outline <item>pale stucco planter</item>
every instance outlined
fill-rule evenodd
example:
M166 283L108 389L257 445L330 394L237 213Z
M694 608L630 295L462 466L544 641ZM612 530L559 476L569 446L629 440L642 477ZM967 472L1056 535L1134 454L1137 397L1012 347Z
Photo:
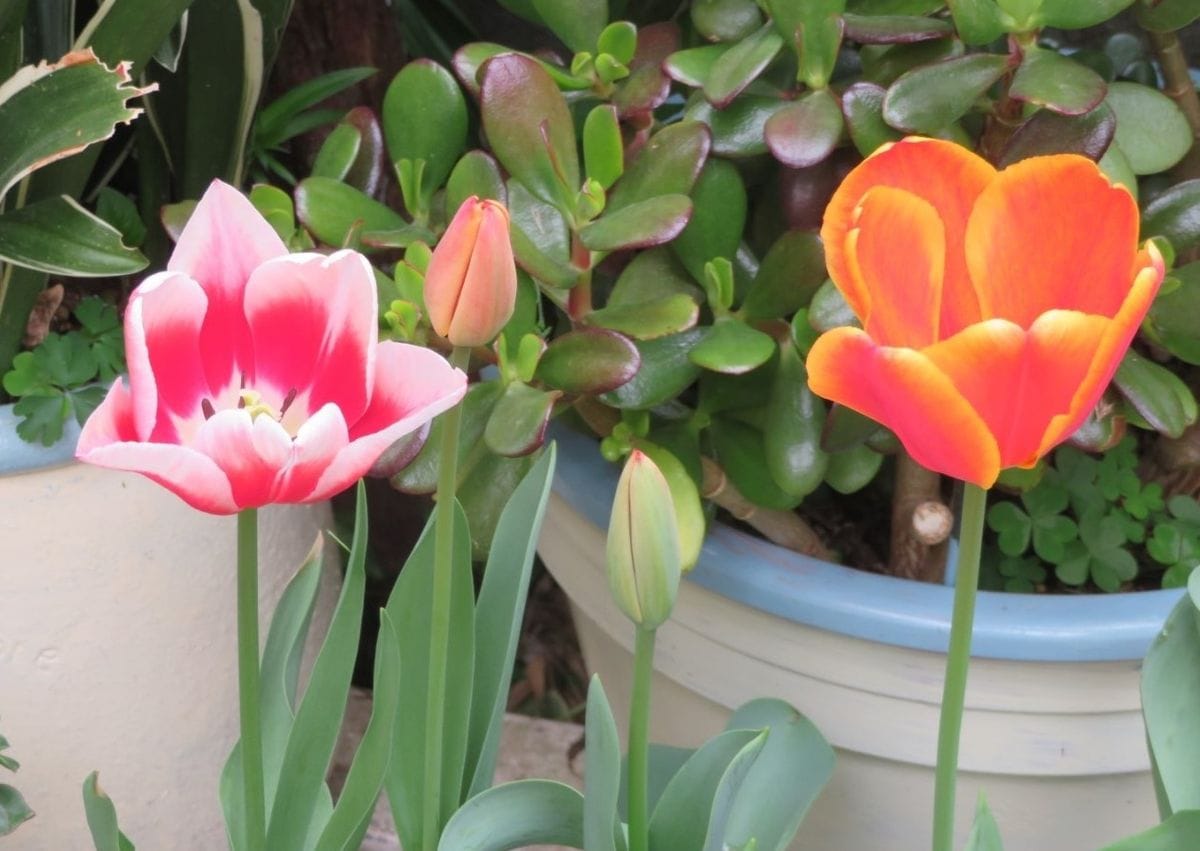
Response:
M731 710L752 697L769 694L788 700L814 721L838 751L834 777L811 811L793 847L807 851L923 851L929 847L936 734L952 589L874 575L798 556L724 526L711 531L697 570L682 585L673 617L658 633L651 733L655 741L692 747L721 729ZM1139 662L1181 592L1060 598L981 593L963 731L958 809L959 848L965 839L978 793L985 792L1001 827L1007 851L1089 851L1158 822L1139 703ZM604 572L604 530L618 470L604 463L588 439L561 432L558 472L538 552L570 598L587 665L599 673L622 726L630 691L631 627L611 601Z
M77 428L49 450L19 442L9 406L0 409L0 729L12 744L9 753L22 763L19 773L0 778L17 786L37 815L0 844L23 851L74 851L91 848L80 792L86 774L98 769L102 786L116 802L122 827L140 849L217 849L226 845L217 796L219 771L238 733L235 637L235 520L193 511L171 493L138 475L84 466L71 460ZM330 518L328 504L268 508L259 513L263 633L273 604ZM314 620L314 631L323 634L336 591L338 570L330 563Z

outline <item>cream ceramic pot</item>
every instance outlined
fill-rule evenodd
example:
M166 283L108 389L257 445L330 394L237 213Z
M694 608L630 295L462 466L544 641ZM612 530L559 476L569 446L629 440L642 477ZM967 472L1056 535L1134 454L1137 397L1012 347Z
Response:
M682 583L673 616L658 632L650 739L692 748L722 729L732 710L755 696L775 696L791 702L815 723L838 752L833 778L809 813L793 848L808 851L926 851L930 845L936 735L953 589L856 571L796 555L724 526L711 530L697 569ZM1140 660L1182 591L1060 597L980 593L962 736L956 847L963 847L978 794L984 792L999 823L1006 851L1091 851L1158 822L1139 699ZM631 687L632 628L611 600L605 575L604 532L618 470L602 461L592 441L560 430L557 475L538 551L570 599L586 662L599 675L623 727Z
M11 407L0 408L0 727L22 769L0 778L22 792L36 815L0 844L15 851L73 851L92 848L82 807L81 786L90 771L99 770L101 787L114 799L122 828L139 848L205 850L226 847L217 793L220 769L237 736L238 716L235 635L235 518L204 515L139 475L84 466L71 460L77 429L49 450L24 444L15 435ZM260 512L260 575L262 632L276 600L330 517L328 505L271 507ZM324 633L337 585L337 567L328 564L312 632Z

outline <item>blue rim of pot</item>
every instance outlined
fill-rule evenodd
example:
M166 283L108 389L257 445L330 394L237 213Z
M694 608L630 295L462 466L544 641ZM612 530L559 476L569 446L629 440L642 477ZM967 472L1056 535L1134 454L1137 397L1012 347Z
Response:
M0 405L0 475L8 475L68 464L74 460L74 454L80 431L80 427L73 416L66 421L62 438L50 446L25 441L17 433L16 428L20 418L14 413L12 404Z
M707 589L751 607L791 621L853 637L901 647L944 653L948 645L953 588L870 573L804 556L719 523L710 529L699 562L687 579ZM977 597L972 656L1017 661L1076 662L1132 661L1142 659L1184 589L1172 589L1113 594L1050 595L981 591ZM595 440L557 425L550 430L560 449L554 490L566 503L600 528L606 528L620 468L601 458Z

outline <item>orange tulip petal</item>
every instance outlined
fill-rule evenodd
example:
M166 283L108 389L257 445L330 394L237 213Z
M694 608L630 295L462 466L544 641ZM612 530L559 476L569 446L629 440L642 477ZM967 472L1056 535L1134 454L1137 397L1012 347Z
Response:
M861 329L845 327L826 332L816 341L806 361L810 388L818 395L843 404L892 428L914 459L930 469L986 487L993 485L1001 465L997 445L983 420L951 382L921 351L879 346Z
M937 341L945 256L944 229L936 210L926 201L907 191L881 186L868 191L854 215L855 227L847 233L845 258L849 279L858 293L856 298L868 306L861 316L867 334L882 345L920 348Z
M998 172L985 160L961 146L946 141L910 137L889 146L883 146L852 171L841 184L828 205L821 233L830 274L859 316L864 316L866 305L856 303L847 289L851 284L844 248L847 234L854 226L854 215L869 190L876 186L888 186L915 194L933 206L943 224L946 256L941 308L940 337L947 337L980 318L978 300L967 269L963 247L968 218L977 198Z
M1003 317L1027 329L1041 315L1051 309L1077 310L1087 314L1114 317L1128 292L1137 248L1138 212L1133 198L1125 189L1111 185L1093 162L1076 154L1028 158L1004 170L979 196L967 226L965 248L967 265L978 292L984 318Z
M1069 412L1051 419L1038 447L1037 456L1043 455L1072 434L1091 410L1111 380L1126 350L1155 298L1164 275L1163 260L1152 244L1148 243L1147 248L1138 255L1138 271L1131 289L1115 318L1107 323L1087 372L1081 381Z
M998 444L1002 466L1030 466L1038 459L1048 423L1060 419L1069 434L1083 421L1105 387L1089 379L1097 349L1113 321L1106 317L1086 315L1078 312L1053 310L1039 317L1028 331L1005 319L992 319L970 327L949 339L923 350L925 355L947 375L966 400L981 416Z

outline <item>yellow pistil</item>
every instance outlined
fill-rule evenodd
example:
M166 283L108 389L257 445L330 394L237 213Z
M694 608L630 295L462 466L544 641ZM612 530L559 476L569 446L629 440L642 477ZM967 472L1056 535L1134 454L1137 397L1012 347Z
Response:
M239 394L239 402L238 407L248 411L253 421L258 415L265 415L278 421L281 415L269 405L263 402L260 393L250 389L242 389Z

